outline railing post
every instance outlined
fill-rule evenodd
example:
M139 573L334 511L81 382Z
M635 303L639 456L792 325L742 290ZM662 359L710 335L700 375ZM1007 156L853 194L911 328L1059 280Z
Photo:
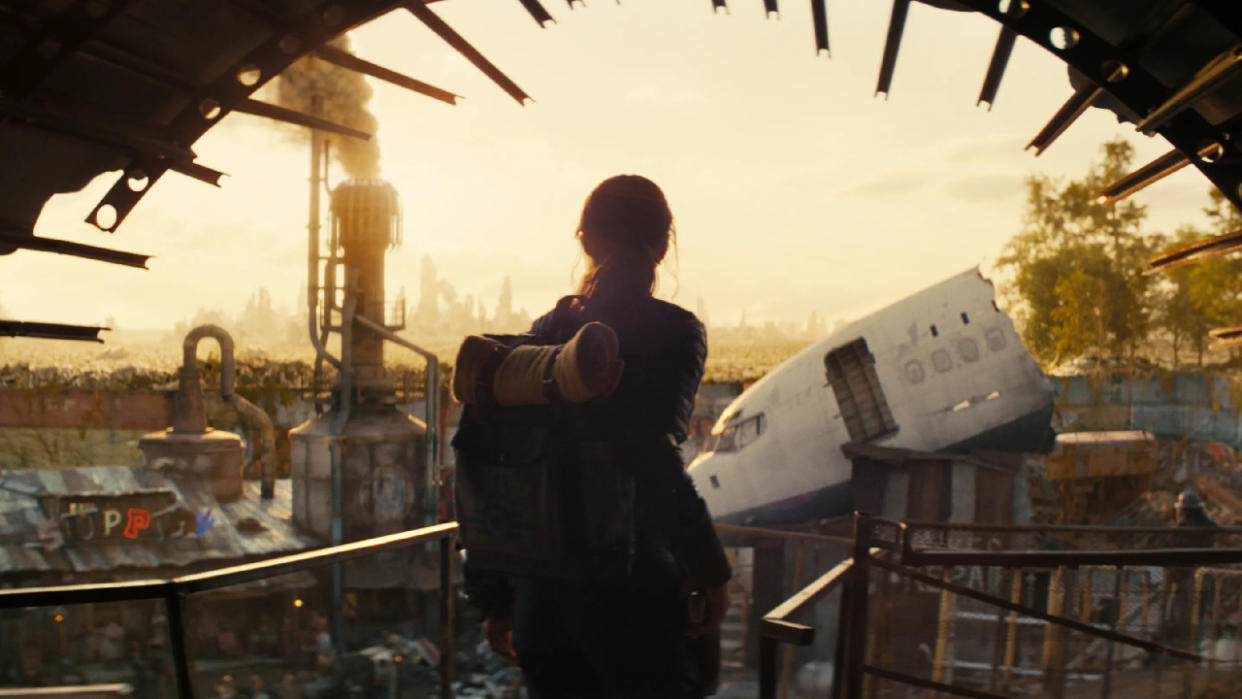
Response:
M186 646L186 628L184 616L186 599L185 594L175 587L164 597L170 645L179 699L193 699L192 679L190 674L188 654Z
M761 633L759 645L759 657L760 699L777 699L777 641Z
M1124 581L1126 569L1118 566L1115 571L1114 591L1113 595L1114 603L1114 616L1111 622L1111 630L1117 631L1119 625L1123 624L1125 608L1124 600L1125 588ZM1108 644L1104 670L1101 687L1101 699L1108 699L1111 691L1111 674L1113 669L1115 644L1110 640Z
M452 595L451 557L453 546L452 536L440 538L439 545L440 562L441 642L440 667L440 699L453 699L452 683L454 671L453 594Z
M868 590L869 586L869 546L871 518L864 513L855 512L855 538L853 546L853 565L849 580L845 583L847 588L854 588L851 595L852 617L849 628L848 645L846 653L846 699L861 699L863 687L864 667L866 663Z

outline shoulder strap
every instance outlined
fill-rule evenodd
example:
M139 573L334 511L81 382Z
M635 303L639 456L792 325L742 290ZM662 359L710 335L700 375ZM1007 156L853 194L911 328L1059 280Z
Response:
M572 317L575 305L585 308L585 297L581 295L567 295L559 300L553 310L550 319L547 339L556 344L568 341L576 330L573 325Z

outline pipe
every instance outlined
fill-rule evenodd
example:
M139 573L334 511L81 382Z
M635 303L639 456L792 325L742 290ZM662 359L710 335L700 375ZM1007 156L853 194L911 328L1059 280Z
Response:
M330 474L333 495L332 508L331 537L333 545L344 544L343 518L344 496L345 441L339 438L343 433L351 412L353 388L353 370L350 346L352 341L352 330L356 309L356 297L349 293L342 310L341 341L341 356L338 386L337 411L331 423L331 432L335 438L329 444ZM341 612L343 599L343 567L338 561L332 568L332 615L333 637L338 654L344 654L344 624ZM347 273L347 285L352 288L356 280L356 273L350 269Z
M179 371L179 384L174 405L173 432L183 434L203 434L208 430L202 396L201 377L196 358L197 347L200 340L206 337L212 337L218 342L221 352L221 377L222 385L232 386L234 381L233 340L224 329L214 325L204 325L192 329L183 340L183 361Z
M234 406L243 417L258 424L262 435L262 442L260 458L261 476L261 499L270 499L274 497L275 477L275 465L274 461L276 451L274 426L271 419L262 409L238 394L234 393L227 396L227 400Z
M428 453L429 489L429 498L435 498L436 502L427 505L438 505L438 487L441 475L439 471L440 461L439 429L440 421L440 390L439 363L436 355L421 347L400 337L386 327L363 316L357 316L354 320L383 338L418 354L426 360L427 366L424 376L426 408L426 436Z
M174 419L174 431L206 432L206 424L201 397L201 378L196 357L198 343L204 338L211 337L217 341L221 350L221 396L224 401L233 405L244 418L258 424L261 434L261 497L267 499L274 497L275 473L275 430L271 419L263 410L235 392L236 377L233 340L228 332L219 326L209 324L196 327L187 334L183 343L183 364L181 370L181 385L178 391L178 409ZM201 429L197 428L201 419Z
M323 135L317 130L311 130L311 164L308 229L308 284L307 291L309 336L317 357L327 361L340 371L341 361L329 354L318 333L319 254L320 212L320 189L322 182L320 175L320 154L323 144ZM311 113L316 116L322 110L322 98L316 95L311 97ZM326 299L325 304L330 306L331 299Z

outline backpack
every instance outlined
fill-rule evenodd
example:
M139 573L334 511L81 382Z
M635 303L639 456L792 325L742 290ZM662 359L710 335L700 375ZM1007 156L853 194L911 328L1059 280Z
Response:
M457 434L452 441L457 463L454 493L461 542L473 569L572 582L614 580L628 576L634 545L634 480L626 464L619 463L620 429L611 398L605 397L578 404L564 403L552 389L547 405L505 407L482 401L464 406ZM522 344L545 344L567 340L563 321L569 306L562 302L552 314L552 338L529 335L487 335L509 348ZM479 382L491 382L487 370ZM488 367L493 372L499 360Z

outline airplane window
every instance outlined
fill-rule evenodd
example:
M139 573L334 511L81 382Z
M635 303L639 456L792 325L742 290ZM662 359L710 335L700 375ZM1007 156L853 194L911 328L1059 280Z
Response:
M763 413L759 413L738 423L725 428L717 437L712 451L722 452L740 450L757 439L762 433L766 426L766 419Z
M1006 348L1006 340L1000 329L996 328L989 328L984 335L989 349L993 351L1000 351Z
M711 475L709 479L711 484L715 488L719 488L720 486L718 479L716 475Z
M904 366L906 377L911 383L919 383L925 379L925 371L922 363L917 359L910 359Z
M977 343L972 338L962 338L958 344L958 352L960 357L966 362L974 362L980 358L980 351Z
M724 429L717 437L712 451L721 452L735 451L738 447L737 442L737 424Z
M756 440L763 432L765 425L765 417L762 412L749 418L737 426L738 430L738 449L742 448Z

